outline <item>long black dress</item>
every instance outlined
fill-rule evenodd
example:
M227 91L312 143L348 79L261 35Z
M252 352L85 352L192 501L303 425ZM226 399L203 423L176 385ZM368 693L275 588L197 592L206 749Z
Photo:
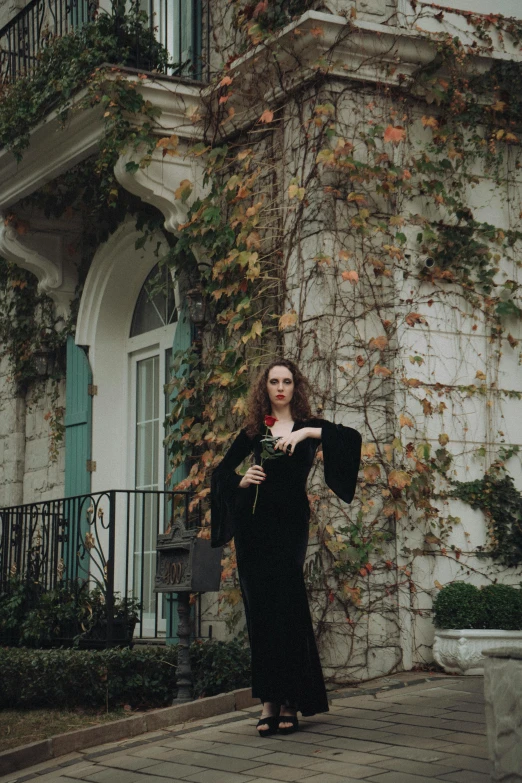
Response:
M294 707L305 716L328 711L328 702L308 605L303 573L307 545L310 509L306 491L306 482L320 441L309 437L298 443L292 455L284 455L263 462L266 478L262 484L240 489L241 476L234 470L253 450L256 464L261 464L261 434L251 439L242 429L220 464L212 473L211 512L212 546L221 546L234 536L240 585L244 603L252 660L252 692L254 697ZM349 503L353 499L360 459L361 437L357 430L320 419L311 419L304 422L295 422L292 431L308 426L322 428L325 482L340 498ZM256 486L259 486L257 505L253 514Z

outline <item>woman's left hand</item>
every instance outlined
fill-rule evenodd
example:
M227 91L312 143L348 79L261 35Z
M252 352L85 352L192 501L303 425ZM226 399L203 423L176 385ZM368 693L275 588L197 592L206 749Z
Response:
M292 432L285 436L281 436L274 445L274 449L279 449L290 456L294 453L295 447L298 443L306 439L308 436L306 428L302 428L302 429Z

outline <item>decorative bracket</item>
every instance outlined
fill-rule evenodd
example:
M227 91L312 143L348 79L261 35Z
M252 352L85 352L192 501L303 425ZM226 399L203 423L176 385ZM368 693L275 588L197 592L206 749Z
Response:
M67 318L77 282L77 272L75 264L65 260L65 237L63 233L63 226L49 228L48 220L43 228L38 225L38 220L33 223L0 213L0 255L18 266L31 272L37 277L39 291L48 295L55 303L57 315Z
M161 151L156 151L148 165L133 172L127 171L126 166L128 162L139 162L132 154L127 154L119 158L115 167L115 175L120 184L127 190L137 196L143 201L151 204L159 209L165 217L164 227L169 232L177 234L179 230L179 225L186 222L187 216L190 206L196 198L204 196L200 184L203 180L204 168L200 159L188 158L181 152L174 157L168 156L163 157ZM192 184L192 190L189 197L184 201L176 197L175 193L184 179Z

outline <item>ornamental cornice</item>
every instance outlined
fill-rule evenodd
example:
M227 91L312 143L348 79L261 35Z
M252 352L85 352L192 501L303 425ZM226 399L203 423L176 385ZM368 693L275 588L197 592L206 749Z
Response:
M233 118L222 123L223 134L228 135L258 120L262 101L264 108L297 88L320 72L327 73L330 78L382 84L392 86L406 86L418 70L436 63L438 41L421 30L387 25L311 10L270 38L232 63L228 74L234 80L230 98L226 105L233 107L235 112ZM495 60L522 60L522 54L495 50L468 58L466 65L474 74L487 71ZM206 89L205 96L209 101L213 99L211 87ZM256 95L257 103L253 106L252 95Z
M19 163L6 148L0 150L0 210L10 207L95 153L104 133L103 108L99 106L79 108L87 95L87 89L82 89L71 100L71 108L64 124L57 111L50 112L45 118L30 134L30 143ZM199 125L201 114L200 83L186 83L172 77L144 74L139 79L138 72L130 69L115 69L110 65L111 70L107 74L107 81L122 75L130 81L138 81L137 89L146 100L150 101L162 111L155 130L159 136L175 134L182 138L195 140L201 137L202 131Z

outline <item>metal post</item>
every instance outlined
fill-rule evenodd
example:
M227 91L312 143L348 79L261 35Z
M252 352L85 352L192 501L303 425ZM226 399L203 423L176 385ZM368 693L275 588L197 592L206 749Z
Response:
M110 506L109 509L109 526L108 533L109 537L108 546L108 558L106 561L106 599L107 621L107 646L111 646L114 640L114 584L116 537L115 525L116 515L116 492L112 490L108 493Z
M179 618L178 635L179 639L178 654L178 658L176 671L177 687L178 685L177 697L173 700L173 704L185 703L193 699L192 692L193 678L190 660L190 593L186 591L177 593L178 614Z

